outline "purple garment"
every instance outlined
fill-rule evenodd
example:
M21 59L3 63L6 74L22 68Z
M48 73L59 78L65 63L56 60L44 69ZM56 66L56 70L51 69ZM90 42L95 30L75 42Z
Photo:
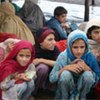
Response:
M43 83L44 85L48 76L49 70L49 66L45 64L42 64L42 63L36 66L37 76L37 77L35 85L35 89L34 94L37 94L38 90L42 88L43 88Z
M47 89L49 82L49 74L52 68L52 67L49 66L49 65L42 63L36 66L36 68L37 78L35 82L35 90L33 94L36 95L40 88L41 89ZM36 47L35 45L36 54L36 58L42 58L52 60L56 60L56 59L59 54L59 52L57 48L55 47L56 48L52 51L48 50L44 50L39 47Z

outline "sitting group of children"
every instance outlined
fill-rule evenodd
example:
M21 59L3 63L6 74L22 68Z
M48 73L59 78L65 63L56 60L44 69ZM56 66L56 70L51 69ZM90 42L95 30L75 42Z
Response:
M91 87L94 87L98 81L100 76L100 72L99 65L96 59L96 58L90 50L88 39L85 32L78 30L76 30L70 33L68 37L67 42L68 47L62 52L59 55L59 51L55 45L56 41L55 40L55 35L54 37L55 32L51 29L47 28L41 28L37 33L37 45L33 46L30 42L23 40L21 40L17 43L15 45L7 56L4 60L0 65L0 78L1 92L2 96L0 97L4 100L8 99L11 100L27 100L31 94L31 93L35 94L42 88L46 88L47 83L49 78L50 82L53 83L57 83L56 95L55 98L58 99L72 99L70 100L79 99L84 99L86 98L86 94L90 91ZM96 32L98 32L98 29L96 29ZM96 33L91 33L94 34ZM37 78L36 76L37 73Z
M67 35L65 32L68 27L66 24L63 24L65 20L67 15L67 11L62 7L57 7L54 12L54 15L51 19L47 24L48 27L44 27L40 28L37 31L32 28L29 28L36 32L34 36L36 41L32 43L27 40L17 39L15 42L15 39L11 42L5 44L5 42L0 43L0 96L0 100L29 100L30 95L36 96L40 90L41 89L46 89L50 86L48 85L54 85L55 83L55 99L60 100L68 99L69 100L85 100L87 95L90 91L90 89L96 87L98 88L99 86L98 82L100 81L100 18L95 18L89 21L86 25L85 30L84 32L78 29L77 29L73 31ZM63 44L58 47L59 39L63 41L64 46L63 50L62 48ZM60 30L61 32L58 31ZM9 47L9 52L8 50Z

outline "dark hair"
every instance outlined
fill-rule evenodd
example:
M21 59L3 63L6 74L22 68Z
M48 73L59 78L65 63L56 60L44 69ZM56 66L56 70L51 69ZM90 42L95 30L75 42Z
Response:
M90 39L92 39L91 34L93 30L100 28L99 26L93 26L89 28L87 32L87 37Z
M64 8L65 7L59 6L55 8L54 12L54 16L58 16L63 14L67 14L68 13L66 9Z
M39 37L43 34L42 33L50 28L47 27L42 27L44 28L39 28L36 32L36 37L40 38Z

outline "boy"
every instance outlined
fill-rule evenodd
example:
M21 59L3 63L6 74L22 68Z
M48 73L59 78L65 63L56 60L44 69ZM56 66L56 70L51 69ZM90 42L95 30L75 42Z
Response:
M58 82L58 87L56 93L56 99L61 99L61 100L65 99L75 100L75 99L79 100L84 99L86 98L86 94L90 91L90 89L97 81L98 77L100 77L100 72L97 61L96 60L94 56L89 50L88 44L88 40L84 32L83 32L79 30L74 30L76 31L71 32L68 37L68 46L67 50L66 50L59 55L55 65L54 66L50 74L50 82L55 83L53 82Z
M67 15L67 13L68 13L66 9L61 6L59 6L55 8L54 12L54 16L47 22L47 26L51 28L55 31L56 35L56 39L57 41L66 39L67 38L67 34L65 30L68 29L68 25L65 23Z
M86 30L85 30L89 39L90 48L97 59L97 60L99 64L100 67L100 17L96 17L92 19L87 23Z

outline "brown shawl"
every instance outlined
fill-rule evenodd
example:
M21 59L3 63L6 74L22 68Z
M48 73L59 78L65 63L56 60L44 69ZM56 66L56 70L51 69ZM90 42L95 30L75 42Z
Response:
M35 41L31 31L30 30L25 24L19 17L15 15L15 11L13 5L12 4L7 2L3 2L0 6L0 32L4 32L9 33L16 34L19 39L26 40L30 41L32 44L35 44Z

